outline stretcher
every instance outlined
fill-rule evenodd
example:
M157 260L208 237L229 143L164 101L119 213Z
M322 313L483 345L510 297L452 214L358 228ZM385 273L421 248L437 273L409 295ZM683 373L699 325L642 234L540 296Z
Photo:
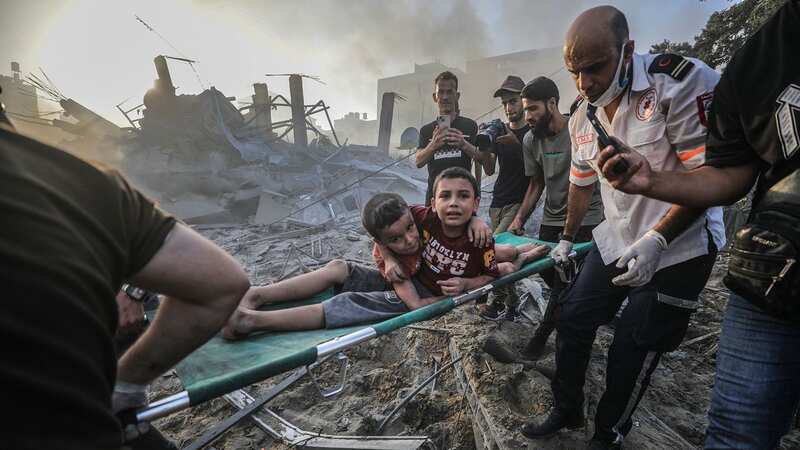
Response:
M298 369L290 378L295 378L291 383L280 383L280 389L271 396L267 395L267 401L309 372L308 369L330 358L343 359L341 374L343 383L346 372L346 358L342 358L342 352L359 344L415 323L438 317L459 306L481 297L498 287L505 286L554 266L553 260L548 256L524 266L518 271L499 278L486 285L455 297L451 297L381 322L341 328L288 332L275 332L256 334L239 341L227 341L218 335L192 353L176 366L175 370L184 388L180 393L161 399L135 412L132 418L135 422L145 422L157 419L221 396L272 377ZM495 237L497 243L517 246L530 243L543 244L553 247L555 244L508 233L503 233ZM280 309L322 302L334 294L329 290L308 299L271 305L264 309ZM594 243L576 244L573 250L576 256L588 252ZM338 389L320 390L323 396L334 395L342 390L341 385Z

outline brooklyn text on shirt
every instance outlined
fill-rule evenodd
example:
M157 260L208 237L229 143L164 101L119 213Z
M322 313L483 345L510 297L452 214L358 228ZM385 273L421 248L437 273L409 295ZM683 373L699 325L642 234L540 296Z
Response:
M455 251L443 246L436 238L431 238L427 243L422 257L425 261L434 272L439 273L447 271L454 276L463 275L468 263L470 255L468 252Z

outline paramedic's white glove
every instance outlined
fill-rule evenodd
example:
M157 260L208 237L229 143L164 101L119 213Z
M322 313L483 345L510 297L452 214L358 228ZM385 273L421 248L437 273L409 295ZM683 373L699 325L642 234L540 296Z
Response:
M573 242L565 240L560 240L556 247L550 252L549 256L558 264L563 264L569 261L569 254L571 253L573 246Z
M649 230L648 232L627 249L619 259L616 264L617 268L623 268L627 265L628 271L612 279L612 283L619 286L642 286L650 281L657 269L663 251L666 250L668 245L666 239L658 232L654 230Z
M116 414L122 411L143 407L147 405L147 395L148 385L143 385L117 381L112 396L112 412ZM149 430L149 423L142 422L138 424L129 424L124 428L125 442L135 439Z

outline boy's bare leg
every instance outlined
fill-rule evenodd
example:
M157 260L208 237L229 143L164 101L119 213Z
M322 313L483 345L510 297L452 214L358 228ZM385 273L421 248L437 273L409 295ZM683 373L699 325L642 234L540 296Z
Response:
M520 253L523 253L537 246L538 245L530 243L532 244L524 244L520 246L515 246L508 244L495 244L495 256L498 263L507 262L514 262L518 257Z
M512 263L513 271L516 271L529 262L536 260L548 255L550 248L545 245L539 245L531 244L531 247L529 247L524 250L520 247L520 252Z
M496 265L498 265L498 273L502 276L515 272L517 270L515 267L514 263L510 262L500 262Z
M519 251L515 246L507 244L495 244L495 256L498 263L507 262L511 262L515 260L518 255Z
M308 330L325 328L323 304L316 304L271 311L260 311L243 308L239 308L237 312L239 316L235 326L226 326L223 330L223 336L227 339L238 339L252 333L260 331L287 331Z
M251 287L242 299L239 306L251 309L256 309L264 303L277 303L307 298L323 291L337 284L342 284L348 276L347 263L343 260L337 259L331 261L321 268L305 274L268 285Z
M294 324L275 324L275 320L295 320L294 316L279 313L284 311L274 311L266 312L254 311L261 305L267 303L277 303L308 298L337 284L343 284L348 275L347 263L343 260L336 259L331 261L320 269L270 285L251 287L243 297L238 306L222 329L222 335L227 339L240 339L250 332L245 330L263 330L312 329L321 328L324 324L316 326L309 325L304 321ZM269 314L268 316L253 316L252 313ZM300 328L283 328L297 324ZM286 309L288 310L301 309L306 307ZM254 317L258 318L256 322L253 321ZM322 317L320 304L320 316Z

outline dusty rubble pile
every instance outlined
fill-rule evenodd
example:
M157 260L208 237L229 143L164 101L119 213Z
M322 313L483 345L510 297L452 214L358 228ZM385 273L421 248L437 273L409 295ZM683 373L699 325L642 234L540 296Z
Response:
M231 166L212 154L205 159L197 160L170 157L172 153L152 148L144 148L137 152L129 153L122 167L135 184L156 200L167 210L191 224L248 224L267 225L277 223L291 214L290 221L314 225L358 212L373 193L387 190L401 194L411 202L421 202L426 188L424 173L412 166L407 160L396 163L392 158L376 151L374 147L349 146L340 148L300 148L288 143L278 143L266 148L268 153L262 160Z

